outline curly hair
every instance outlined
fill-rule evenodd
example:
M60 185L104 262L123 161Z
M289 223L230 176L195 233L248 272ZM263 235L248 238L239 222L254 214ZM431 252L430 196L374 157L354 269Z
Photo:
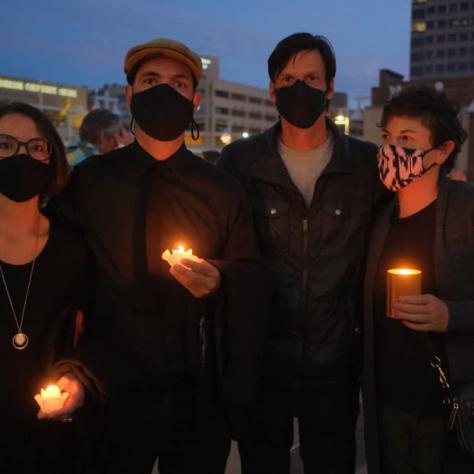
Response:
M424 126L430 131L432 142L435 147L442 145L446 141L450 140L454 142L455 148L448 158L441 167L442 172L447 174L454 168L458 155L467 136L467 132L463 129L459 115L459 107L449 100L445 94L436 90L435 88L427 86L411 86L394 96L384 104L381 122L381 126L385 127L390 119L395 116L406 116L414 118L419 118Z

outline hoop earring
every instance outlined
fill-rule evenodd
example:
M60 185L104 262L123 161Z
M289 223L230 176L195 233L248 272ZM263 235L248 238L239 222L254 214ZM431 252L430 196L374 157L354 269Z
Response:
M197 124L193 118L191 122L191 136L194 141L196 141L198 140L200 136L200 132Z

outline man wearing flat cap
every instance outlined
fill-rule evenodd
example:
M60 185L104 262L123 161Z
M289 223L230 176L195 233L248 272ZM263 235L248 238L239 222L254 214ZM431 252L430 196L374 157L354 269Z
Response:
M251 214L243 191L238 183L188 151L184 143L184 134L200 101L197 85L202 76L201 58L184 45L170 39L158 39L131 48L125 57L126 95L131 109L135 131L135 143L100 157L92 157L75 168L68 191L50 207L82 232L95 261L93 311L76 352L58 366L58 373L67 372L81 381L90 395L100 395L106 399L106 414L104 427L105 447L101 446L101 472L150 473L157 456L160 474L224 473L231 435L238 437L245 432L246 416L253 403L261 351L265 311L270 294L267 276L259 262ZM163 253L180 247L192 250L192 257L168 264L162 257ZM71 401L72 406L81 405L81 399Z

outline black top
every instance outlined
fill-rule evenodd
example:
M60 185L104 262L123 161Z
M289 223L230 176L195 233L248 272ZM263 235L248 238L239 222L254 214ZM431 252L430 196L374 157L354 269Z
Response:
M200 301L170 275L168 263L161 259L162 253L180 244L193 249L194 254L206 259L244 260L255 259L257 251L251 220L242 190L238 183L191 153L183 146L167 160L157 161L136 143L105 155L89 159L76 167L67 193L53 204L57 211L81 230L94 256L97 269L96 322L88 340L95 349L81 355L81 359L103 383L111 395L126 396L146 392L152 394L162 390L186 389L194 385L199 356L199 319L203 312L212 313L207 306L216 303L216 297Z
M3 408L0 412L0 424L9 423L15 427L20 419L27 423L35 420L38 407L33 397L43 387L54 381L48 379L48 371L55 359L72 346L75 310L79 307L82 294L85 258L84 246L81 240L59 223L51 223L49 240L36 260L28 302L26 308L22 329L29 339L27 347L22 350L15 349L12 344L12 338L18 332L3 282L0 282L0 403ZM24 265L12 265L1 262L7 284L18 318L20 318L31 267L31 263Z
M430 366L431 354L425 343L426 334L419 333L406 327L398 320L386 317L386 271L391 268L409 267L422 269L422 294L436 294L433 257L435 226L436 201L410 217L393 220L378 267L375 289L375 337L376 379L377 389L381 402L420 415L441 414L442 395L436 371ZM442 336L438 333L428 334L439 354L442 348Z

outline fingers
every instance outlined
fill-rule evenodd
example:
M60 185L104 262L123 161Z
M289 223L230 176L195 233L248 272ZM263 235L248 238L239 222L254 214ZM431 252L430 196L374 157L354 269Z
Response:
M199 267L194 266L200 270L204 269L205 274L186 267L180 264L174 265L169 270L172 276L180 283L191 292L192 295L199 298L206 296L217 290L220 284L220 273L216 268L206 262L205 266L198 262L184 261L183 259L183 264L187 265L191 263L199 265ZM209 265L213 270L208 269L206 265Z
M436 298L432 295L428 294L423 294L421 295L398 296L397 301L397 303L404 303L416 305L425 305L431 303Z
M193 271L202 275L210 277L214 275L217 270L214 266L210 264L206 261L202 259L198 262L193 260L185 259L181 259L181 266L187 267Z
M408 328L418 332L423 332L434 331L435 329L433 325L429 323L416 323L405 320L401 320L401 323Z

